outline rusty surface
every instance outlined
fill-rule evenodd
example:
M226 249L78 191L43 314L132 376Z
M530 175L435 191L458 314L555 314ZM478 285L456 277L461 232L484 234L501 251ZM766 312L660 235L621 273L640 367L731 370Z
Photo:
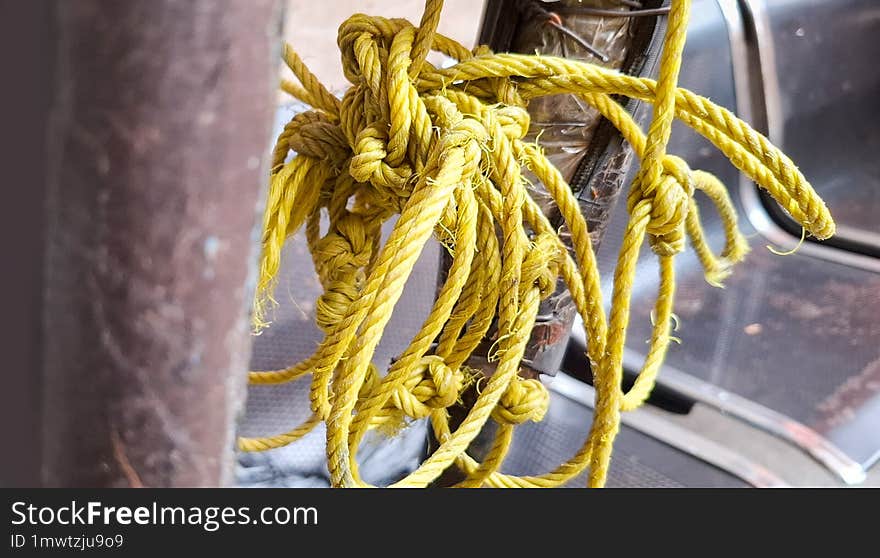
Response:
M235 418L241 407L250 343L247 310L252 289L259 201L267 161L281 12L276 0L196 0L181 2L166 0L54 2L58 41L49 167L47 285L44 318L45 343L44 452L43 483L50 486L209 486L231 482Z

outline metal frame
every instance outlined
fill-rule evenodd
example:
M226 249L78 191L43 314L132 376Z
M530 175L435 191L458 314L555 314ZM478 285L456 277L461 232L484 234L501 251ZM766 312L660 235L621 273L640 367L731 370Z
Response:
M733 70L738 112L753 123L776 145L783 145L784 137L780 88L776 66L776 57L766 12L765 0L716 0L727 22L732 52ZM764 206L757 188L747 177L741 174L740 198L748 219L759 233L775 244L783 248L794 248L798 243L798 239L777 224ZM873 257L814 242L805 242L797 249L805 254L836 263L880 273L880 259ZM840 225L837 233L839 237L867 245L880 246L880 236ZM746 30L747 23L751 24L751 29Z
M732 56L735 94L738 114L753 122L759 130L768 131L771 141L780 142L782 138L779 115L779 86L776 76L772 47L767 38L767 22L763 12L763 0L716 0L727 25ZM674 391L772 435L804 452L847 484L858 484L866 479L865 467L851 458L832 442L804 424L755 402L729 392L665 364L659 381ZM760 234L778 246L793 247L798 240L775 223L762 204L756 186L741 173L739 188L740 198L749 220ZM849 252L815 243L805 243L799 248L805 254L854 267L880 272L880 259ZM624 349L624 368L637 371L641 368L644 356L631 349ZM584 331L576 324L571 339L586 347Z
M735 418L762 430L800 449L848 484L858 484L864 481L866 476L863 467L840 450L837 446L817 432L802 423L748 399L727 391L670 366L664 365L662 376L663 385L687 397L711 407L731 417ZM629 349L624 349L624 368L638 370L645 357Z
M853 485L863 482L866 477L865 468L845 454L835 445L814 430L793 419L757 403L717 387L664 363L659 382L670 389L686 397L715 409L731 417L771 434L807 454L847 484ZM625 347L623 359L624 369L638 371L641 367L645 356ZM582 324L578 321L573 329L571 340L586 348L586 340Z
M622 414L621 422L625 425L733 475L757 488L785 488L791 486L769 469L716 442L679 425L643 410L636 410ZM548 382L549 389L574 401L593 409L595 405L595 393L592 387L563 373L559 374Z

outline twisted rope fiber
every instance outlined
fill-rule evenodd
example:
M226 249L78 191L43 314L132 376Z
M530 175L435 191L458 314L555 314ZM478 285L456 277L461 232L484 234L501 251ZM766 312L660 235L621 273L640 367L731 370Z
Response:
M678 118L716 145L735 166L766 190L811 234L822 240L834 234L835 226L826 206L791 161L763 137L726 110L676 85L688 20L689 0L673 0L657 81L633 77L590 64L551 57L493 53L483 46L472 51L436 32L442 6L441 0L428 0L419 28L404 20L354 15L340 26L338 38L344 72L353 85L340 100L332 96L287 45L282 56L300 82L284 81L281 88L314 108L293 118L277 140L266 209L254 323L266 327L284 241L303 226L323 292L316 302L316 321L326 335L312 356L285 370L250 372L252 384L281 384L311 374L311 418L284 435L238 440L243 451L259 451L285 446L326 422L328 466L333 486L364 487L355 458L365 433L377 427L390 434L415 419L428 418L440 445L417 469L392 487L425 487L453 464L465 474L461 487L551 487L563 484L589 468L589 486L604 486L621 412L638 408L650 394L671 338L675 277L674 260L689 239L711 284L718 286L748 251L725 187L709 173L690 170L684 161L665 152L674 118ZM577 94L617 127L642 161L627 198L629 220L616 266L610 316L604 314L599 274L586 223L568 184L536 145L522 141L529 128L528 100L557 93ZM542 299L553 293L558 275L565 281L584 323L596 394L595 416L584 445L555 470L536 476L512 476L499 472L517 424L543 419L550 395L539 380L520 378L519 367ZM451 255L451 265L428 318L383 377L370 361L421 250L433 235ZM660 283L654 309L654 326L644 366L629 392L621 390L622 357L637 261L645 238L658 258ZM523 168L531 170L555 200L573 241L570 253L525 187ZM717 256L706 242L693 194L700 190L714 203L724 224L727 244ZM487 379L465 364L496 320L498 331L489 355L496 369ZM613 96L627 96L654 104L653 117L646 135ZM493 444L482 464L467 454L466 449L490 418L499 425ZM448 410L475 381L478 395L461 424L453 431ZM432 49L459 61L455 66L438 70L425 59ZM400 216L383 246L381 225L396 214ZM330 222L326 233L321 231L322 212Z

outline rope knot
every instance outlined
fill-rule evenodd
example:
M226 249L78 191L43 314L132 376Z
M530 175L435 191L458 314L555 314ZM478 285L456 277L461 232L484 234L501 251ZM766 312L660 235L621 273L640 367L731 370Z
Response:
M317 111L309 111L297 114L285 128L285 132L287 139L287 148L291 149L297 153L318 159L328 161L333 169L338 171L349 155L349 149L344 135L338 125L331 121L330 117Z
M492 410L492 418L500 424L516 425L529 421L538 422L542 420L549 406L550 400L549 393L546 387L537 379L523 379L518 376L511 381L496 407Z
M446 408L452 405L457 401L464 382L464 376L460 369L451 369L440 356L433 355L421 357L417 365L411 368L404 384L394 391L391 396L388 404L402 411L408 416L417 419L427 417L433 410Z
M485 145L489 143L489 135L483 124L479 121L470 117L464 117L453 123L443 136L441 147L443 151L456 147L467 147L476 144L476 146Z
M671 256L684 250L685 223L691 198L694 192L694 180L690 169L684 161L676 156L666 155L660 165L645 165L636 176L628 200L628 209L632 215L640 204L650 203L650 214L647 230L652 248L659 256Z
M496 107L495 114L507 138L511 140L518 140L523 138L528 133L530 125L530 116L527 110L521 106L516 106L508 105Z
M327 278L336 278L348 275L355 271L364 267L369 263L372 251L372 246L366 224L361 216L352 213L348 213L338 220L333 229L316 243L316 259L321 263L320 276Z
M315 305L316 323L323 332L330 332L340 321L344 319L350 306L360 295L360 291L354 283L349 281L332 281L327 284L324 291L317 299Z
M359 182L369 182L381 192L393 191L397 196L407 198L410 192L408 185L412 172L411 167L405 163L395 166L388 165L385 159L388 155L387 145L388 137L384 130L385 126L380 123L375 123L366 127L358 133L355 143L349 171L352 177Z
M533 287L537 287L542 299L546 298L555 292L557 279L561 257L558 241L550 233L541 233L534 238L531 246L523 260L521 271L521 290L524 291Z
M315 252L316 261L322 262L318 270L325 292L317 298L315 309L317 325L324 331L330 331L340 320L344 319L350 305L360 294L360 284L363 274L362 270L369 262L372 252L372 246L366 226L362 217L355 214L349 213L341 217L330 232L316 243Z

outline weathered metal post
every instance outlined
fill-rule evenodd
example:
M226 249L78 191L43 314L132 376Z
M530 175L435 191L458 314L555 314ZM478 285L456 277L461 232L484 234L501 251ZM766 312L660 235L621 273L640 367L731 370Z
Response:
M43 484L52 486L206 486L228 483L232 477L234 422L242 404L250 346L248 314L257 246L258 206L265 181L281 25L280 1L274 0L128 0L79 0L54 2L58 45L49 153L48 222L44 348Z

